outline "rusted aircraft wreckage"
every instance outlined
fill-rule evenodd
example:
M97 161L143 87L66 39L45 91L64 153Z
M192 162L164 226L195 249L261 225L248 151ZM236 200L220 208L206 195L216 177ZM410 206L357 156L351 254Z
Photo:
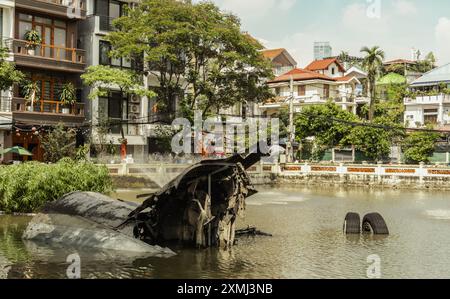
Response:
M47 204L40 213L32 220L24 234L23 239L50 242L58 242L71 245L128 251L147 252L164 255L174 254L170 249L159 247L173 241L197 247L228 247L234 245L236 234L258 234L267 235L252 228L236 231L236 221L239 216L244 216L245 200L257 192L250 180L246 170L259 161L263 155L256 153L245 156L237 155L223 160L206 160L190 167L156 193L140 196L145 199L142 205L112 199L99 194L87 192L76 192L65 195L60 200Z

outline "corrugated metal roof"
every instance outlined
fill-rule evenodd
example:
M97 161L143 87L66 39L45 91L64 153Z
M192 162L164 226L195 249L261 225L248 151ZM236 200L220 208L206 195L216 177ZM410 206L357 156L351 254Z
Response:
M449 83L450 81L450 62L449 64L439 67L425 74L421 77L411 83L411 86L420 86L435 85L441 83Z

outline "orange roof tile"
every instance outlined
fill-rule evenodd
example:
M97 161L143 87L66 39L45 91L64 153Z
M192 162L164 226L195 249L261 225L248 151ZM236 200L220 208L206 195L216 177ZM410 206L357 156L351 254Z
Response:
M341 82L341 81L346 82L351 80L352 79L356 77L352 76L342 76L344 77L339 77L335 78L335 80Z
M329 59L318 60L314 61L307 66L306 69L308 70L315 71L322 70L326 70L332 63L336 63L338 65L339 69L341 72L345 72L345 70L344 68L338 60L337 58L327 58Z
M269 83L273 83L290 81L291 75L294 81L301 81L319 79L331 81L336 81L336 80L332 78L327 76L313 71L302 69L296 68L287 73L284 74L268 82Z
M287 51L283 48L279 48L281 49L274 49L262 50L261 52L265 58L270 59L272 60L280 55L285 51Z

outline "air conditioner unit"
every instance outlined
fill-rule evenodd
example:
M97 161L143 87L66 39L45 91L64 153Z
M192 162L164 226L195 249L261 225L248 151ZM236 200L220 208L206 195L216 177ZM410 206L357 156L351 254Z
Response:
M139 115L137 114L132 113L128 114L128 121L131 122L137 122L139 118Z
M131 104L130 106L129 104L129 113L138 114L140 113L140 106L135 104Z
M133 95L130 96L130 101L131 103L135 103L139 104L140 103L140 99L138 95L133 94Z

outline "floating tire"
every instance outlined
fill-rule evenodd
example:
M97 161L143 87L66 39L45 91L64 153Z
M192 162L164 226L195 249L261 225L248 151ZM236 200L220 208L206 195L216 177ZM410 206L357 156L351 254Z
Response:
M360 219L360 215L357 213L349 212L346 216L344 221L344 225L343 229L345 234L360 234L361 232L361 228L360 223L361 225Z
M389 231L386 223L383 217L378 213L372 213L365 215L363 219L362 226L363 232L370 233L372 232L373 234L378 235L389 235Z

